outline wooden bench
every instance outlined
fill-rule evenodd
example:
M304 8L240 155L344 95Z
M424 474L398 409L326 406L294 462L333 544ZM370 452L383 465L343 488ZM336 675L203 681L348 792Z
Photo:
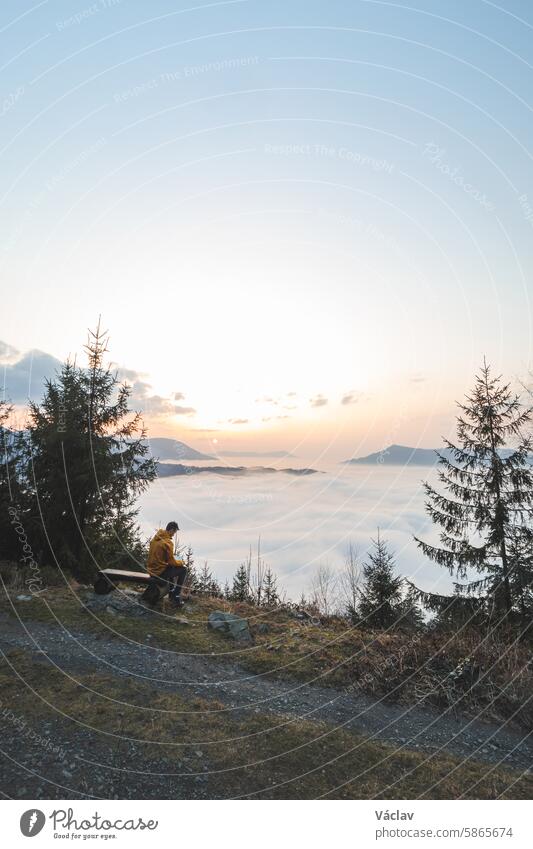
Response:
M94 591L98 594L106 594L116 589L117 583L135 583L147 586L151 577L148 572L143 572L129 571L117 569L104 569L99 571L94 582Z
M104 569L99 571L94 582L94 590L96 594L103 595L109 593L116 589L119 583L130 583L143 585L145 589L143 596L144 600L150 604L154 604L168 593L172 585L166 581L155 576L151 576L148 572L141 572L116 569ZM190 596L190 592L187 587L183 587L182 596L184 600Z

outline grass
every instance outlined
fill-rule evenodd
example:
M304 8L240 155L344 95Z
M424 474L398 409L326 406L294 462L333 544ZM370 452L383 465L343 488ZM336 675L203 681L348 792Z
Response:
M496 635L483 636L474 631L455 634L431 634L417 635L364 631L348 626L344 620L332 619L320 626L304 625L284 610L267 611L218 599L196 599L189 603L184 614L191 624L181 626L165 606L163 616L155 615L141 619L102 612L94 615L84 610L84 601L92 596L92 590L55 587L28 602L11 601L21 618L53 623L60 622L66 628L85 628L106 639L123 639L184 653L216 655L220 662L234 660L251 672L336 687L357 687L367 694L407 704L425 702L443 709L451 707L499 721L509 719L530 731L533 727L533 671L530 664L530 647L524 643L506 644ZM205 626L210 611L220 608L230 610L248 619L255 642L251 647L241 647ZM10 602L3 598L2 608L12 613ZM466 668L461 676L456 673L461 664Z
M326 796L339 799L494 798L531 799L533 780L512 772L469 761L464 764L452 757L404 751L322 724L263 713L228 713L220 702L195 699L189 701L133 681L104 674L78 675L76 681L41 663L31 661L24 651L12 651L0 665L0 689L9 695L11 706L37 728L52 719L64 738L81 733L88 746L94 741L116 752L123 750L123 762L133 769L140 759L157 759L157 767L189 776L202 775L208 798L234 798L244 794L259 798L315 798ZM86 786L90 787L90 775L86 776Z

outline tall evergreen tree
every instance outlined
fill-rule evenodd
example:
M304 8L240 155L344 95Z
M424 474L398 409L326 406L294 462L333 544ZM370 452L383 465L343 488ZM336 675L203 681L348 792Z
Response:
M357 614L361 624L370 627L383 629L394 627L401 618L405 611L402 593L402 579L394 574L394 558L388 547L387 543L382 539L378 530L377 540L372 540L373 549L367 553L368 561L363 564L363 585L358 589L359 601L357 609Z
M446 568L457 579L454 605L457 609L461 599L471 595L484 600L486 609L490 615L506 618L516 611L525 619L533 612L531 589L533 577L531 520L533 500L533 473L527 459L531 451L531 438L522 436L523 430L531 421L532 408L523 407L518 395L512 393L509 384L503 384L501 377L492 378L488 364L484 361L473 390L459 406L461 412L457 418L457 445L445 439L449 457L439 451L439 478L448 494L440 494L430 483L423 484L427 497L426 508L433 521L442 528L440 535L441 547L432 545L415 537L417 544L430 559ZM431 593L421 595L431 605ZM508 447L510 441L516 443L517 447ZM474 578L474 573L482 574L482 578Z
M96 331L90 333L87 345L88 367L84 369L71 362L65 364L55 379L47 380L42 403L30 403L29 424L26 439L25 483L30 496L30 521L45 561L71 570L78 576L88 576L96 566L135 562L142 554L142 545L136 523L136 498L156 475L154 461L147 457L148 447L139 413L132 413L129 408L130 387L119 382L117 374L104 362L107 351L107 335L98 326Z
M0 403L0 557L7 560L18 560L21 554L20 543L14 528L17 518L21 518L22 509L21 496L17 471L17 467L20 450L20 440L17 436L8 426L8 421L13 407L3 400Z

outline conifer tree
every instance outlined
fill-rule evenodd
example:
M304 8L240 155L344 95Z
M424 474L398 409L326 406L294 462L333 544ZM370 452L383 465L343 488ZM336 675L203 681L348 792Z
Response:
M198 591L198 586L199 578L195 563L194 554L190 544L180 557L184 562L187 572L184 587L188 594Z
M187 580L186 578L187 585L190 591L197 591L199 584L199 580L200 580L195 563L194 554L191 546L189 545L186 550L183 558L185 566L187 570Z
M264 574L262 602L264 606L271 607L275 606L280 603L280 599L277 584L277 578L270 567L267 567Z
M224 597L223 591L217 579L213 577L210 587L210 593L209 593L212 597L219 598Z
M129 408L130 387L119 382L117 374L104 362L107 351L107 335L98 326L95 332L90 332L87 345L88 367L83 369L71 362L65 363L57 377L46 381L43 401L31 404L26 442L25 481L31 503L31 524L35 536L39 537L45 562L71 569L77 576L87 576L97 566L127 563L131 566L144 554L136 521L136 500L156 474L154 461L146 456L149 451L139 413L132 413Z
M533 611L531 589L533 577L531 520L533 500L533 472L528 462L532 439L523 435L523 429L530 423L532 410L523 406L519 398L500 377L493 378L485 360L473 390L459 406L461 412L457 418L457 445L446 439L447 454L439 452L439 479L447 493L443 495L427 482L423 485L427 496L426 509L433 521L442 528L440 535L441 547L414 538L427 557L445 568L456 578L454 604L457 610L462 598L472 596L483 602L488 615L507 619L516 611L525 621ZM423 600L436 610L443 604L430 593L419 593ZM472 577L477 572L481 578Z
M412 586L408 586L407 591L400 607L400 613L398 621L398 627L403 630L414 631L419 631L424 627L425 623L423 614L419 604L418 592Z
M368 561L363 564L363 585L358 589L359 601L356 614L363 625L374 628L387 629L395 626L405 611L402 593L402 578L394 575L394 558L386 543L381 537L378 530L377 540L372 540L373 549L367 553Z
M205 561L199 573L197 585L198 591L206 595L212 595L215 582L207 561Z
M0 404L0 557L7 560L20 560L23 554L15 528L22 521L25 525L24 516L24 505L18 479L18 465L20 456L21 444L20 436L8 427L8 421L13 409L7 402L2 400Z
M243 562L237 570L233 578L233 582L230 595L231 601L250 602L251 600L249 567L247 562Z

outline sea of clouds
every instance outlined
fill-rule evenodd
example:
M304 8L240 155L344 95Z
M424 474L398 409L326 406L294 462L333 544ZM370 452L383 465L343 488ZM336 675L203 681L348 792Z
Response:
M355 545L363 559L378 528L394 553L398 572L426 590L449 592L452 586L451 578L444 569L426 559L412 538L415 534L431 542L438 542L438 528L434 527L424 509L425 496L422 480L435 481L435 471L427 467L341 466L324 473L297 478L283 473L230 478L211 474L158 479L140 501L140 521L143 532L147 535L174 518L180 525L179 543L192 546L198 564L206 560L222 584L246 557L251 545L255 555L259 536L262 556L275 571L288 596L295 599L309 590L317 565L326 563L336 570L341 570L350 542Z

